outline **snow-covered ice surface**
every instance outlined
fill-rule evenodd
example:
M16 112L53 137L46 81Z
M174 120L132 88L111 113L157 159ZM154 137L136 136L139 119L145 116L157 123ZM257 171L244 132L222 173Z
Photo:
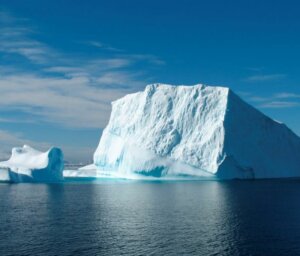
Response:
M81 168L70 170L72 169L67 169L63 171L63 176L66 178L75 178L73 177L82 178L96 178L100 175L98 175L98 171L95 165L93 164L89 165L88 165Z
M98 147L94 155L94 170L99 177L103 173L116 177L139 178L143 177L164 178L178 178L191 177L203 179L262 178L300 177L300 138L284 125L271 119L243 101L228 88L199 85L191 86L174 86L162 84L153 84L147 86L144 91L128 95L112 103L112 113L108 124L103 133Z
M12 154L9 160L0 162L0 181L11 182L54 182L63 180L63 170L64 166L63 155L62 151L58 148L52 148L45 152L41 152L26 145L22 147L12 148Z

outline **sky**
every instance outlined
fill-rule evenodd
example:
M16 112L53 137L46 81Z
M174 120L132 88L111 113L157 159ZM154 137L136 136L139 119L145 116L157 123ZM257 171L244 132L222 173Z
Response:
M300 136L300 1L286 1L271 0L258 1L228 0L187 0L183 1L155 0L102 1L58 0L45 1L35 0L0 0L0 159L8 158L12 147L28 144L41 150L54 146L62 147L66 160L75 163L90 163L102 132L108 122L111 108L111 102L129 93L143 90L146 85L152 83L167 83L177 85L191 85L199 83L229 87L247 102L275 120L283 122Z

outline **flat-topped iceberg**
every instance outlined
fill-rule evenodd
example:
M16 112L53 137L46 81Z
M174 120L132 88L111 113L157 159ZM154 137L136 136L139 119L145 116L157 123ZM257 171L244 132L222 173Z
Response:
M147 86L144 91L128 95L112 103L112 111L109 122L103 133L98 147L94 155L94 163L98 172L109 173L113 176L128 177L180 177L195 177L207 179L262 178L300 177L300 138L284 125L269 118L242 100L228 88L199 85L191 86L174 86L162 84L153 84Z
M12 154L9 160L0 162L0 181L11 182L55 182L63 180L63 174L62 176L64 165L63 154L61 150L58 148L53 147L46 152L41 152L29 146L25 145L22 147L17 147L12 149Z

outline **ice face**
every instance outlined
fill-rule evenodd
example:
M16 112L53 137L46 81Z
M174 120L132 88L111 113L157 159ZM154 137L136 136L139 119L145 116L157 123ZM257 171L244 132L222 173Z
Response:
M41 152L30 147L26 145L22 147L14 148L12 150L12 154L9 160L0 163L0 181L15 182L51 182L60 181L64 178L62 174L64 165L63 158L63 154L61 150L57 148L52 148L46 152Z
M231 173L227 171L230 167L226 167L230 161L232 169L238 169L241 177L269 178L296 177L300 177L300 138L296 135L288 128L283 124L273 120L263 114L254 108L244 102L236 95L232 92L230 92L227 105L227 113L224 122L225 134L223 151L226 156L226 158L219 168L219 173L226 176Z
M290 177L300 176L300 139L284 125L270 119L243 101L228 88L199 85L191 86L173 86L161 84L153 84L146 87L145 91L128 95L112 103L112 113L108 124L103 133L98 147L94 155L94 163L98 170L129 177L136 175L157 177L194 176L206 178L257 178Z

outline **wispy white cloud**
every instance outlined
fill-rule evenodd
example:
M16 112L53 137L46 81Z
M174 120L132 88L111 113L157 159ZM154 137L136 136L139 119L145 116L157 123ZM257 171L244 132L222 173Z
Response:
M85 43L88 43L86 44L99 48L103 48L104 46L104 44L100 42L96 41L89 41Z
M127 55L129 54L124 54L120 56L124 56L122 57L127 58L129 57L135 60L136 61L148 61L150 63L157 65L163 65L166 63L155 55L147 54L135 54Z
M21 17L23 18L12 16L11 13L8 12L4 10L0 10L0 23L5 24L16 24L21 23L21 24L27 21L28 21L28 19Z
M253 102L262 102L269 101L270 99L270 98L258 96L249 95L248 99Z
M37 123L33 120L27 119L22 118L24 119L8 118L0 118L0 123Z
M254 95L250 93L249 93L244 97L251 102L256 103L259 108L290 108L299 107L300 105L300 95L295 93L286 92L282 92L280 93L276 93L269 96L263 96L265 97L259 96Z
M7 113L0 118L0 124L6 127L10 124L34 122L49 123L73 130L74 128L83 130L94 128L100 129L105 127L109 117L112 101L126 94L140 89L150 82L146 73L142 68L164 65L164 62L154 55L144 54L129 54L124 51L96 41L90 41L89 45L101 49L101 51L95 51L94 57L86 56L82 53L77 53L73 56L67 55L37 39L37 32L29 24L29 20L16 18L7 12L0 12L0 57L4 57L0 64L0 93L1 97L0 104L1 113ZM9 132L0 128L0 159L9 157L12 147L28 144L41 150L47 150L52 144L48 142L40 142L26 139L24 134ZM82 161L90 159L95 148L86 146L69 146L62 143L61 147L64 151L67 159ZM23 117L18 119L14 116L8 117L13 112Z
M105 50L116 52L124 52L124 50L110 46L111 45L105 44L104 43L97 41L93 41L94 40L90 41L86 41L85 44L86 44L93 47L99 48Z
M110 111L110 102L120 97L129 92L129 90L103 88L89 85L91 82L89 78L85 76L68 78L48 77L42 77L35 75L19 74L2 77L0 80L0 93L1 97L0 106L2 110L17 110L31 115L35 119L59 124L67 127L90 128L97 128L104 127L108 119ZM112 81L105 81L105 75L98 79L104 79L101 84L108 84ZM117 73L113 78L118 79L118 77L124 81L125 77L119 77Z
M281 92L283 93L278 93L274 95L275 98L282 99L300 99L300 94L285 92Z
M299 107L300 105L300 103L299 102L285 101L269 101L271 102L266 102L260 105L259 107L264 108L286 108Z
M282 79L286 77L286 75L284 74L261 74L259 75L253 75L246 78L244 80L248 82L259 82L272 81Z
M15 18L6 13L0 13L0 20L3 24L0 30L0 52L22 56L35 65L34 71L24 71L17 66L13 68L3 64L0 68L3 72L0 78L0 93L1 97L0 106L2 110L14 110L27 114L35 120L55 123L67 127L90 128L103 128L107 122L110 111L110 102L126 94L137 90L146 85L148 81L147 76L144 71L136 71L137 64L158 65L164 64L161 60L155 56L147 54L114 54L110 57L80 58L70 57L31 37L34 32L29 26L20 26ZM106 48L110 46L91 40L89 44L99 47Z
M28 26L22 24L27 22L25 19L18 19L12 16L8 13L0 12L0 52L8 54L14 54L22 56L28 60L34 63L44 63L49 60L49 58L56 58L56 52L45 44L41 42L31 38L31 36L35 32Z

